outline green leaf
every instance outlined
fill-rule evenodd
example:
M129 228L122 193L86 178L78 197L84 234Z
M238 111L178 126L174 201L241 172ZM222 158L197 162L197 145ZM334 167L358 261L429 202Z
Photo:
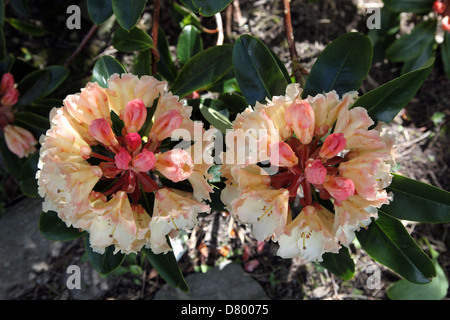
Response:
M56 65L52 66L49 66L43 69L49 72L49 81L46 88L43 92L39 97L42 98L47 96L55 90L65 81L69 74L68 70L62 66Z
M445 72L448 77L450 77L450 32L444 32L444 41L441 45L441 54Z
M337 254L331 253L326 253L322 256L323 260L321 263L321 265L331 272L338 276L344 280L349 280L353 278L355 271L355 265L353 260L350 255L349 251L346 247L342 247Z
M94 23L98 25L106 21L113 13L111 0L87 0L87 5L88 13L91 19Z
M51 76L51 72L45 69L34 71L25 76L18 84L18 89L20 93L20 96L16 106L24 106L29 104L42 96L42 94L46 92L49 84Z
M0 74L2 74L6 73L10 71L14 63L15 59L14 55L11 53L10 53L1 61L0 62ZM1 52L1 48L0 50Z
M7 22L16 29L24 33L34 36L44 36L47 32L46 30L39 26L26 22L24 22L14 18L9 18L8 17Z
M153 48L154 46L153 41L147 32L135 27L128 31L122 28L118 28L115 32L114 31L112 45L120 52L142 51Z
M271 98L275 95L284 95L288 83L283 72L280 68L277 61L264 43L255 37L248 35L241 35L236 41L233 51L233 64L235 76L243 95L249 105L254 105L257 101L264 102L266 98Z
M152 73L151 58L151 50L145 50L139 52L134 61L133 68L133 74L134 74L140 77L144 75L151 75Z
M175 81L172 85L170 89L174 95L184 97L197 90L205 89L212 85L219 80L231 70L232 66L232 62L231 58L232 52L232 46L227 44L225 45L211 47L201 52L190 59L183 67L180 71Z
M431 11L434 0L384 0L384 5L388 7L390 10L401 13L402 12L423 13L427 13Z
M20 15L24 17L28 17L31 15L31 11L29 5L28 0L12 0L14 1L10 1L10 3L14 10L15 11Z
M420 248L408 233L400 221L388 215L381 210L378 211L378 219L372 222L367 229L361 229L356 235L362 247L368 254L372 258L396 272L410 282L423 284L430 282L432 277L436 276L436 271L431 260Z
M219 95L218 100L224 102L230 112L238 114L239 113L243 112L248 106L248 105L245 99L240 94L236 93L224 93Z
M394 194L393 200L389 205L385 205L380 209L391 216L404 220L416 221L430 223L443 223L450 222L450 192L438 188L431 185L414 180L394 173L392 183L386 190Z
M449 286L449 284L444 271L438 262L437 257L438 253L432 249L433 261L436 271L436 276L430 283L424 284L417 284L409 282L404 279L395 282L387 288L386 293L390 300L441 300L446 297Z
M228 118L228 117L223 114L218 110L226 110L226 107L221 101L213 99L201 99L199 109L201 113L208 122L211 125L225 134L227 130L232 129L232 124Z
M420 68L431 58L432 58L435 53L436 42L432 41L434 42L430 42L428 46L423 48L423 51L416 57L410 60L404 62L402 67L401 70L401 74L403 74L416 70Z
M28 157L22 166L20 171L19 178L20 182L19 185L22 193L29 197L37 197L39 196L38 192L38 188L36 176L36 172L39 170L37 166L39 158L39 153L37 152Z
M123 65L111 56L103 56L94 64L92 80L98 82L101 87L107 88L107 81L110 76L115 73L121 74L126 73L126 69L122 66Z
M191 0L192 4L196 8L197 12L204 16L209 17L214 15L219 12L223 11L232 1L233 0ZM188 1L183 1L186 2Z
M396 40L396 35L400 29L400 14L396 12L390 10L384 6L380 12L380 28L374 28L368 31L368 36L373 46L373 62L378 62L384 60L386 55L385 52L388 47Z
M336 90L337 94L341 96L345 93L351 91L358 90L371 67L373 50L369 38L361 33L352 32L343 35L339 37L327 46L319 56L313 66L307 79L302 95L305 99L309 95L314 96L317 94Z
M112 8L118 22L121 27L129 31L135 26L145 8L146 0L130 0L126 1L120 0L112 0Z
M436 29L436 20L430 19L421 22L412 30L410 34L406 34L401 37L392 43L386 50L386 54L389 59L394 62L402 62L407 61L413 59L417 57L427 48L434 44L434 37Z
M23 111L21 112L16 112L15 115L15 121L19 124L30 128L34 128L44 132L48 130L50 127L50 123L48 117L45 117L37 114L33 112Z
M181 33L179 36L177 44L177 55L179 59L181 64L184 64L196 54L203 50L203 43L202 39L199 34L199 30L193 25L188 25L183 28Z
M0 0L0 27L3 27L4 26L5 12L4 0Z
M354 104L354 106L361 106L367 109L370 117L374 119L388 123L393 120L400 110L405 107L414 96L425 80L433 68L434 58L432 58L421 68L403 75L367 93L360 97Z
M67 241L71 240L76 239L85 235L85 232L81 232L77 229L72 227L67 227L67 225L59 218L57 213L53 211L49 211L47 212L42 212L40 216L39 223L39 229L42 235L46 238L53 241Z
M2 163L7 170L7 173L14 177L18 178L20 173L21 167L26 159L20 158L19 158L9 150L5 140L4 135L3 134L0 138L0 151L1 155Z
M159 59L157 63L157 69L159 74L170 83L174 82L177 76L178 72L175 66L170 52L169 45L166 35L163 30L159 27L158 34L158 43L157 43L159 55Z
M3 27L0 27L0 60L3 60L7 58L7 50L6 41L3 29Z
M149 249L144 248L142 251L151 264L162 278L168 283L174 287L186 292L189 290L188 286L179 267L175 257L172 250L165 254L155 254Z
M88 258L95 270L101 274L107 274L111 272L121 265L126 255L120 252L114 254L115 246L111 245L105 248L105 252L102 254L95 252L92 248L89 241L88 235L85 239L85 250Z

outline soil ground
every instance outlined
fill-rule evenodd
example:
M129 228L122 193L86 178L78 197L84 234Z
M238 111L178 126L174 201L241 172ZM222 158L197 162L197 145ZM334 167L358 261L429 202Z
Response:
M356 299L387 299L386 288L399 279L397 274L373 261L355 242L350 249L356 265L354 278L346 281L342 280L330 273L319 264L305 262L301 258L284 260L274 255L277 245L270 243L264 245L254 240L246 227L237 224L226 213L215 213L200 220L199 226L186 236L186 251L179 262L184 275L205 271L228 259L241 265L264 289L269 299L277 300ZM444 73L442 65L437 58L436 66L415 97L389 126L396 135L398 144L396 172L450 191L449 158L449 133L448 126L450 98L450 82ZM293 25L297 49L302 63L308 70L326 45L340 35L353 30L365 32L366 10L369 3L380 3L380 1L350 0L321 0L317 1L291 0ZM231 32L226 32L226 41L232 42L239 34L250 33L259 38L279 56L289 69L290 65L289 52L284 32L282 1L272 0L240 0L241 20L235 11ZM55 252L47 257L46 266L32 270L22 286L18 284L10 293L10 299L73 299L62 281L68 264L83 263L84 246L81 239L59 244ZM129 256L120 270L107 278L109 284L90 298L102 300L109 299L152 299L164 282L144 258ZM425 224L405 223L406 228L416 240L427 239L433 248L440 253L438 260L449 280L450 271L450 256L447 249L450 245L449 224ZM383 84L399 75L400 66L384 61L374 64L362 88L362 93ZM100 39L94 38L87 49L91 52L104 52L112 49ZM82 38L82 33L70 40L61 34L60 50L68 52L74 49L70 41L77 42ZM369 284L375 271L380 271L381 281L375 288ZM170 16L163 9L161 21L167 27L171 26ZM215 28L215 21L209 17L202 22L206 27ZM204 35L204 43L214 43L216 35ZM444 120L437 122L432 120L437 111L444 114ZM75 61L72 68L82 74L85 70ZM34 47L32 40L24 40L20 45ZM102 278L92 277L98 283L103 283ZM225 24L227 20L225 11L222 16ZM149 18L149 14L144 14L144 20Z

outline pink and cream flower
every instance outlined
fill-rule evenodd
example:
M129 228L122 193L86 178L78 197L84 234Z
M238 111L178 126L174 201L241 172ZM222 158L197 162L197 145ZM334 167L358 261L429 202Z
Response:
M366 109L353 105L358 92L345 93L341 98L334 91L302 99L299 84L291 84L287 87L285 96L277 96L263 104L257 103L254 109L250 108L238 116L233 124L234 129L277 128L265 137L259 135L257 139L268 152L265 158L252 159L232 165L228 162L223 168L226 185L222 193L222 200L230 212L240 221L251 225L255 236L259 240L271 239L279 244L278 255L285 258L301 256L308 260L321 260L324 252L337 252L341 245L348 246L354 237L354 233L371 222L371 218L377 218L377 209L393 199L385 190L391 182L390 168L393 162L392 150L393 144L392 138L385 133L381 124L372 130L374 123L368 115ZM334 214L318 203L329 199L334 209ZM270 161L270 167L263 160ZM262 155L259 149L255 154ZM235 151L240 147L233 146Z
M138 77L131 74L114 74L108 80L108 88L102 88L96 83L89 83L79 93L66 97L63 107L53 109L50 115L51 127L41 139L41 145L37 176L40 195L44 198L43 211L54 210L67 225L88 231L92 248L101 253L110 245L115 245L115 252L129 253L139 251L142 247L163 248L172 224L168 226L157 223L163 211L167 216L174 217L180 229L190 228L195 224L197 212L208 212L210 208L201 201L209 196L210 189L200 182L192 186L198 199L188 194L170 196L176 193L164 188L164 181L175 183L189 180L195 171L199 176L195 180L206 179L209 167L202 164L200 169L196 167L191 150L172 149L170 139L173 131L182 129L192 133L195 123L190 119L192 108L183 104L177 97L166 91L166 83L149 76ZM154 218L146 200L151 194L156 194ZM196 209L187 210L186 205ZM180 221L185 218L189 223Z

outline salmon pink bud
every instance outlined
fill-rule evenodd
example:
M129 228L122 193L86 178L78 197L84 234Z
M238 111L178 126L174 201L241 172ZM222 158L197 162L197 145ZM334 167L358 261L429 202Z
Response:
M194 164L190 155L186 150L180 149L173 149L159 155L156 161L155 165L157 170L167 178L174 182L178 182L186 179L190 177L193 171Z
M121 147L119 151L115 156L115 163L118 169L127 170L129 169L129 163L130 163L132 159L131 157L125 148Z
M310 104L305 100L303 100L298 103L294 103L287 108L285 114L285 119L287 124L292 127L293 130L298 139L304 144L309 144L312 140L314 132L315 122L314 112Z
M1 105L6 106L11 106L17 103L19 97L19 93L17 89L13 87L4 94L0 101Z
M172 132L180 126L183 120L182 116L178 110L168 110L156 118L149 135L150 139L154 141L161 141L166 138L171 136Z
M111 127L111 126L106 119L102 118L99 118L92 121L89 127L89 131L92 136L98 141L104 145L107 146L117 146L118 142L115 136Z
M142 140L140 135L137 133L130 133L126 135L126 143L129 151L132 152L136 150L139 150L142 144Z
M298 164L298 159L295 154L291 148L287 143L282 141L271 144L269 152L270 160L270 164L281 167L291 167Z
M346 144L346 140L343 134L341 133L334 133L332 134L331 134L325 139L322 147L319 154L321 158L331 158L335 156L345 148Z
M440 1L435 1L432 8L433 8L433 12L434 11L438 14L443 14L447 6L446 5L446 4Z
M449 21L450 17L449 16L445 16L442 20L442 26L445 31L450 32L450 19Z
M21 127L11 125L7 125L4 129L4 134L5 140L9 150L20 158L26 157L30 154L36 151L35 144L36 146L37 142L33 135L27 130Z
M327 169L322 165L322 161L320 159L316 159L316 160L308 162L306 167L305 170L305 175L308 182L313 184L322 185L325 180L327 173Z
M133 159L132 164L133 168L135 168L140 172L146 172L150 170L154 167L156 162L154 153L144 149Z
M14 79L13 75L10 73L6 73L2 76L0 88L0 93L3 94L4 94L12 88L14 87L15 80Z
M353 182L351 179L342 177L328 176L326 180L323 185L333 198L339 202L346 200L348 197L353 195L355 191L355 187Z
M126 106L123 113L123 119L127 132L130 133L132 132L137 133L142 127L145 122L147 115L147 110L142 100L143 99L136 99L129 102Z
M118 174L122 172L122 170L118 168L117 167L115 163L111 162L101 162L99 165L100 169L101 168L103 175L107 178L113 178L117 176Z

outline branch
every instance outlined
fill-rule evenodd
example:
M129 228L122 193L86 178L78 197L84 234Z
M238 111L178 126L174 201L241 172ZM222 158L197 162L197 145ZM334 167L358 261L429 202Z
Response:
M98 29L98 25L94 24L93 25L89 31L85 36L79 45L73 53L65 63L64 66L65 67L67 68L73 61L76 57L86 45Z
M155 75L157 72L157 62L159 59L159 53L157 48L158 42L158 31L159 27L160 9L160 0L154 0L153 24L152 27L152 38L154 45L154 49L151 50L152 70L152 75Z

